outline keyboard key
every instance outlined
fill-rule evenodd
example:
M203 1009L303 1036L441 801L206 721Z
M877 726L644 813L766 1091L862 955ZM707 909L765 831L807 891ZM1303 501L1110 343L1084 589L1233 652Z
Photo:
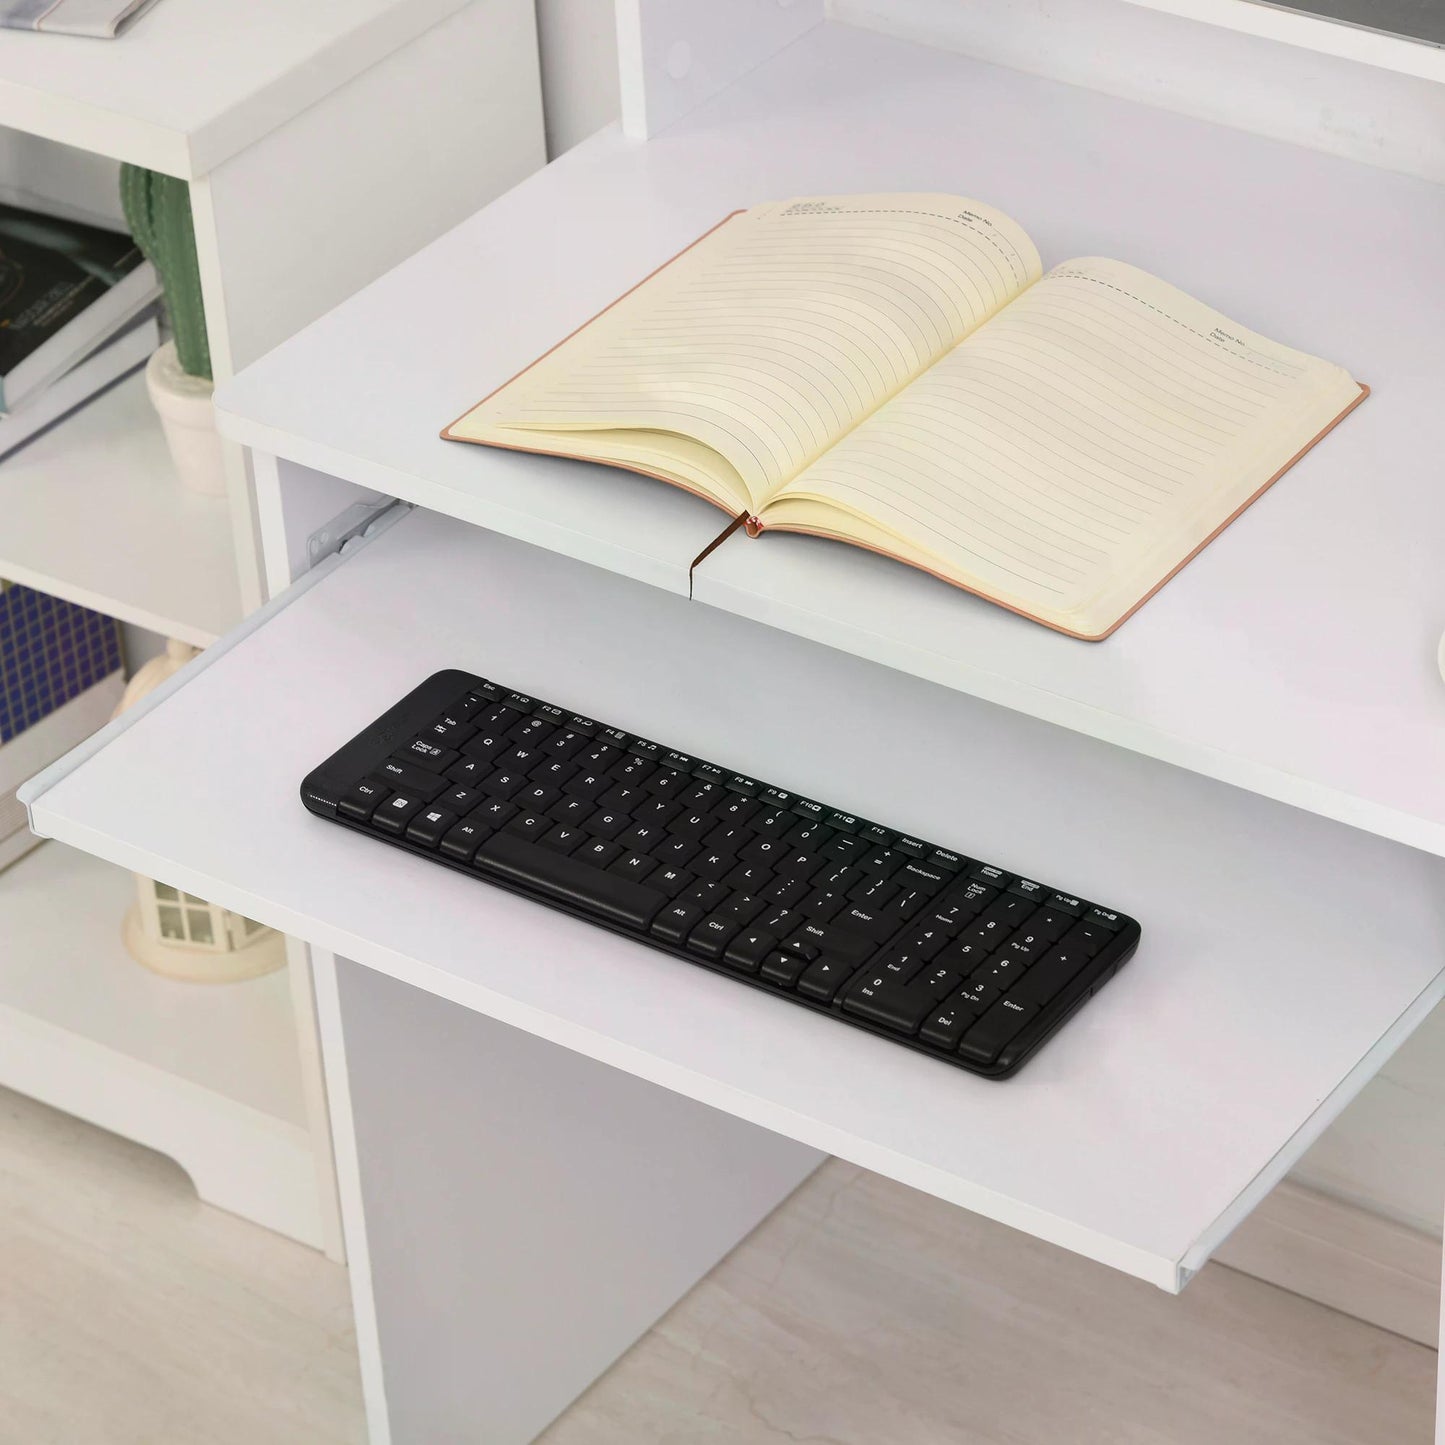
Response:
M765 808L749 819L749 825L753 832L761 838L780 842L793 829L797 820L791 812L785 809L777 809L769 811Z
M586 800L575 796L565 795L548 809L549 814L555 821L581 827L594 810L591 804Z
M522 810L506 826L506 832L530 843L538 842L555 826L545 814Z
M686 837L673 836L668 838L652 853L659 861L677 866L684 866L701 851L699 844Z
M794 933L788 935L791 942L810 944L823 953L837 957L842 960L862 964L874 951L874 945L865 937L814 919L808 919L800 924Z
M593 867L605 868L624 854L624 849L618 843L602 839L589 839L573 856ZM649 879L650 885L656 881Z
M1011 880L1011 875L996 867L980 863L970 870L967 876L972 881L980 882L1000 890L1006 888Z
M931 896L939 891L952 880L952 875L944 870L933 865L913 861L908 863L893 875L894 881L904 888L917 888Z
M1040 906L1051 896L1054 890L1031 880L1021 878L1017 878L1009 885L1008 892L1025 898L1033 902L1035 906Z
M940 868L954 875L964 870L968 862L963 856L949 850L934 848L929 852L928 859L930 866Z
M723 880L730 889L738 892L761 895L763 891L773 880L771 869L740 862Z
M719 882L737 865L734 855L708 851L699 855L692 863L692 870L705 880Z
M992 1063L1005 1046L1015 1038L1038 1012L1037 1007L1005 998L996 1003L964 1034L958 1050L962 1056L982 1064Z
M704 909L698 904L676 901L664 908L655 918L650 929L653 936L675 946L682 946L692 931L705 917Z
M865 967L841 999L844 1010L905 1034L914 1034L928 1016L936 1011L938 999L924 981L906 982L888 973L877 973Z
M1028 929L1055 941L1064 935L1076 921L1073 917L1062 911L1046 906L1028 920Z
M999 895L999 890L993 887L974 880L963 880L954 884L944 895L944 900L948 905L965 908L972 914L977 914L993 902Z
M631 819L626 813L610 808L599 808L585 823L585 830L595 836L610 840L615 839L630 827Z
M530 811L541 812L546 811L562 798L560 789L543 784L530 783L515 796L519 807Z
M494 831L503 826L519 811L516 805L505 800L497 798L484 801L475 808L470 816Z
M889 936L896 926L893 921L883 917L880 910L869 910L861 905L855 903L835 916L833 922L839 927L859 933L876 942L880 942Z
M1063 938L1063 944L1079 950L1091 958L1113 939L1113 933L1090 921L1079 921Z
M980 1007L960 991L947 999L926 1018L920 1030L920 1036L926 1042L949 1051L955 1050L966 1029L980 1016Z
M586 750L591 740L589 736L569 728L555 735L544 744L543 751L560 760L579 761L579 755Z
M637 852L651 852L662 845L667 836L662 825L635 823L620 836L619 840L626 847Z
M791 988L809 965L807 961L799 956L781 951L776 951L766 956L761 967L760 973L763 978L777 985Z
M706 918L694 928L688 936L687 945L688 949L710 959L720 959L727 945L743 926L739 921L723 913L714 913Z
M757 780L740 774L729 774L725 780L725 786L731 791L751 797L758 793L762 786Z
M405 760L435 773L440 773L457 760L458 754L455 749L439 747L423 738L417 738L401 749L400 756Z
M585 834L577 828L559 824L553 827L541 839L542 846L549 848L556 852L569 855L578 851L588 840Z
M1057 892L1053 892L1046 901L1046 906L1051 909L1077 917L1083 913L1085 906L1081 899Z
M758 795L761 802L767 807L779 810L790 811L795 800L793 794L777 788L769 786L762 789Z
M858 834L865 825L860 819L855 816L834 810L830 810L823 821L834 831L849 834Z
M764 890L764 896L770 901L789 908L797 906L813 892L811 885L805 878L788 877L777 879Z
M841 892L825 889L816 889L798 905L800 911L808 917L822 923L826 923L836 916L848 903L846 895Z
M1100 926L1111 932L1117 932L1123 925L1123 920L1119 914L1092 905L1085 915L1085 922Z
M1051 951L1033 967L1009 992L1009 997L1021 1005L1042 1007L1052 1001L1083 969L1088 961L1082 951L1062 946Z
M861 827L857 836L862 840L874 846L892 850L896 836L891 830L876 824L870 823Z
M391 789L379 783L363 779L338 802L338 812L343 816L358 822L367 822L379 804L389 796Z
M625 852L608 867L608 872L639 883L646 879L656 868L655 863L643 854Z
M482 783L481 790L488 794L506 799L510 799L526 785L527 780L526 775L518 771L507 770L494 773Z
M774 837L755 836L740 849L739 857L747 862L765 864L771 867L794 851L789 845Z
M714 821L710 813L686 812L674 818L669 828L670 833L679 837L700 841L714 826Z
M480 803L484 800L484 795L478 790L457 786L433 799L437 806L446 808L456 813L459 817L467 815Z
M656 890L528 842L506 831L483 842L475 860L477 866L552 897L556 901L593 913L613 923L643 932L668 899Z
M855 864L859 871L876 878L890 878L901 870L909 860L906 855L899 853L895 850L874 848Z
M857 971L858 966L835 957L823 956L809 964L797 981L798 992L820 1001L830 1002L839 990Z
M696 880L695 875L676 867L663 866L648 878L648 885L665 893L668 897L673 898L686 891ZM619 847L614 844L608 844L609 847Z
M416 794L397 791L375 810L371 819L373 826L391 834L399 836L404 833L412 818L425 804L425 800Z
M819 822L805 820L800 822L785 836L785 840L796 849L818 853L837 835L834 830Z
M765 957L777 947L775 935L751 925L741 929L724 951L723 962L742 972L757 973Z
M611 785L610 779L601 771L590 771L584 769L577 772L563 784L564 792L590 802L595 802Z
M534 715L560 726L566 722L567 714L564 709L548 703L539 702L534 709Z
M377 781L385 783L388 788L402 790L424 797L429 801L445 789L450 779L425 768L399 758L389 758L378 765L373 774Z
M437 847L443 837L459 820L458 815L453 811L433 806L419 811L408 824L405 835L409 841L431 849Z

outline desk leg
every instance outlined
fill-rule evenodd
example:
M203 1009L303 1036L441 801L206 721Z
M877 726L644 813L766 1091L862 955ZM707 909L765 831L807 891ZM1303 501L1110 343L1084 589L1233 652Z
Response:
M819 1152L360 966L316 952L314 968L372 1445L519 1445L532 1439L824 1160Z

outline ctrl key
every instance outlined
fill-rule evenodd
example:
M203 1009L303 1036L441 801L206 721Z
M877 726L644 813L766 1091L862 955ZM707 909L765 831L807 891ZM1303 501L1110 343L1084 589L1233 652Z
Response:
M390 789L382 784L364 779L348 792L338 803L338 811L344 816L358 822L369 822L378 805L389 795Z

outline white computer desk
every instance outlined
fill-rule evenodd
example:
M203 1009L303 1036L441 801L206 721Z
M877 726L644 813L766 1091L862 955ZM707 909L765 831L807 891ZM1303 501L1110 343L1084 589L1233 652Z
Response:
M643 86L650 112L579 147L239 376L221 392L224 429L250 447L272 602L152 698L30 787L35 828L287 930L313 974L373 1441L529 1440L830 1153L1177 1292L1445 993L1445 695L1432 656L1445 613L1441 566L1445 298L1427 288L1445 224L1445 190L1432 183L832 22L808 8L743 5L751 29L708 38L713 66L737 77L710 97ZM1092 647L1051 634L888 562L806 539L730 540L693 570L719 515L696 499L635 476L441 443L437 428L736 205L793 193L906 188L952 189L997 203L1027 225L1049 261L1104 251L1147 265L1269 333L1342 360L1376 389L1366 405L1108 642ZM1139 954L1013 1081L982 1081L316 820L295 796L303 774L428 673L459 666L1129 909L1145 926ZM639 67L684 67L645 3Z

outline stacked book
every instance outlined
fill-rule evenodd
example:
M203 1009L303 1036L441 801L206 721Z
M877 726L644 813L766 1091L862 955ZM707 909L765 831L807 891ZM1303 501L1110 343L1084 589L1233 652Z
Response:
M155 311L161 289L154 271L127 233L0 203L0 458L142 365L160 342Z

